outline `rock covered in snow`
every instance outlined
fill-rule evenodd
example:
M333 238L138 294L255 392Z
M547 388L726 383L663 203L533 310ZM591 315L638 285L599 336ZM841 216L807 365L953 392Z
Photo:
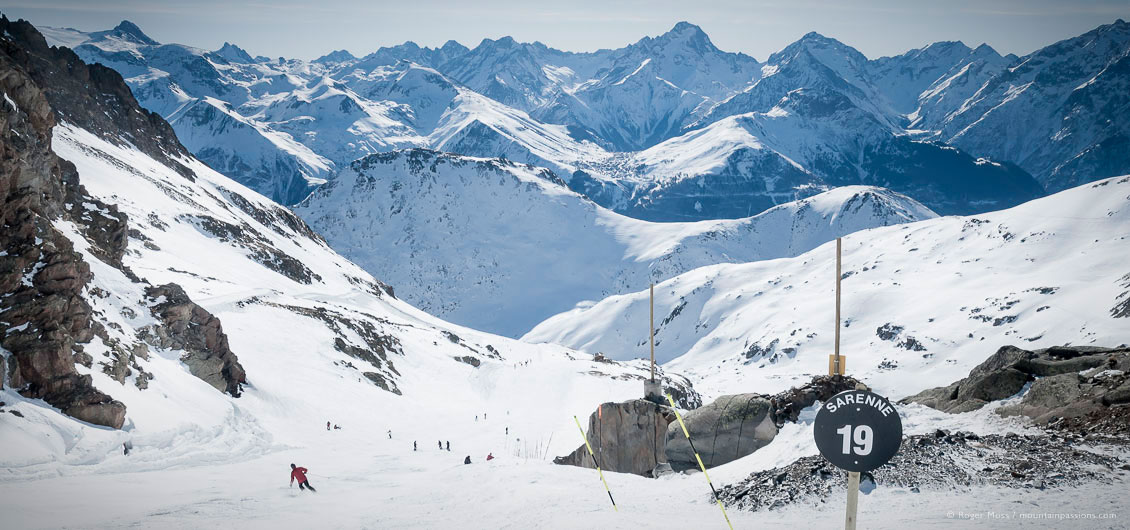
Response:
M146 296L154 303L150 306L153 315L159 318L164 325L155 326L151 340L155 347L185 351L181 359L188 367L191 373L207 382L214 387L237 398L242 390L241 385L246 382L246 373L231 350L219 319L203 308L190 300L181 286L172 283L146 288Z
M1042 425L1073 418L1090 417L1091 422L1102 422L1104 417L1123 418L1113 409L1130 403L1130 349L1114 348L1060 346L1030 351L1007 345L971 371L969 376L946 387L930 389L904 399L903 402L918 403L947 412L958 413L979 409L991 402L1005 399L1023 393L1020 401L1000 407L996 412L1004 416L1023 415Z

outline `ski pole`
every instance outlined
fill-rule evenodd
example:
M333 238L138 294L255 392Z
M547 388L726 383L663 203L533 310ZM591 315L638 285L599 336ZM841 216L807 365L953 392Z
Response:
M604 478L599 464L596 460L595 455L587 438L582 427L580 425L579 421L575 415L574 417L575 422L581 434L590 455L597 470L601 480L612 503L614 510L618 512L618 509L605 479Z
M718 495L718 494L711 481L701 458L695 447L683 420L671 395L667 394L669 402L676 415L678 421L688 441L700 467L712 491L714 497L723 514L730 530L734 529L725 511L723 504Z

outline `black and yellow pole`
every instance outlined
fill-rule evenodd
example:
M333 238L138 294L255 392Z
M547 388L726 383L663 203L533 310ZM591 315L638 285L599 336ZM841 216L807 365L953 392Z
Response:
M614 510L618 512L618 509L606 481L603 476L601 469L589 442L576 416L574 416L575 423L576 423L584 441L585 445L593 460L595 466L598 471L598 474L612 503Z
M715 500L721 510L729 528L733 530L733 527L724 508L724 506L717 493L707 472L704 464L697 450L694 446L693 441L685 424L671 395L667 393L667 398L676 415L678 421L694 453L701 470L706 478L711 489Z

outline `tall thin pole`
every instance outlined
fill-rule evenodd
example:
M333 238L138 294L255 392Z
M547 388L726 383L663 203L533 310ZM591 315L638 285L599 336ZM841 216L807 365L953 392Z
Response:
M655 348L654 339L654 283L652 283L649 288L650 292L650 315L649 319L650 325L650 354L651 360L650 371L650 380L654 383L655 367L655 359L654 352Z
M841 310L841 261L842 243L841 238L836 238L836 269L835 292L835 325L834 354L835 358L834 367L835 371L833 375L841 373L840 344Z
M835 306L835 317L836 323L834 343L834 358L831 376L842 374L840 350L841 303L842 253L842 238L836 238L836 273ZM860 472L848 472L847 501L845 515L845 530L856 530L857 525L858 500L860 477Z

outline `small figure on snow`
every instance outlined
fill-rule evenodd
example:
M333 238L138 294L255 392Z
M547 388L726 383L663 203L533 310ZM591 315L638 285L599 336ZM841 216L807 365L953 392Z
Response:
M486 458L487 461L493 460L494 458L492 453L488 453L488 455Z
M437 439L437 443L440 450L443 450L443 445L442 441L438 441Z
M413 443L413 450L416 451L417 451L417 443L415 440Z
M388 430L388 438L391 439L392 439L392 437L391 430Z
M339 430L342 428L339 425L335 424L334 423L333 429L335 430Z
M505 434L508 435L508 425L505 429Z
M471 459L469 455L465 457L464 464L471 464Z
M475 420L477 423L478 419L478 415L475 416Z
M446 444L446 449L449 453L450 451L450 441L447 441Z
M326 426L327 431L330 431L331 429L331 422L329 421L327 421Z
M123 443L123 455L128 456L132 448L132 443L128 441L127 441Z
M301 490L309 489L312 492L317 492L309 483L305 474L309 471L303 467L297 467L292 462L291 467L292 469L290 485L292 488L295 480L297 480Z

